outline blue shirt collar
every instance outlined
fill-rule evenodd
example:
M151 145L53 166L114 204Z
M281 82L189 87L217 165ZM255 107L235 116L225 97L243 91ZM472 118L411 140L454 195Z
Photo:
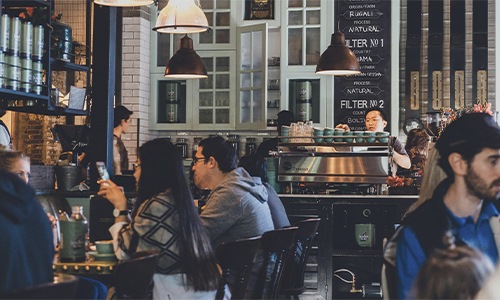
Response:
M478 223L489 220L491 217L500 215L499 214L499 213L495 206L494 206L492 202L488 201L483 201L483 205L478 219L477 222ZM472 220L472 216L460 217L455 216L451 210L447 207L446 208L447 212L452 222L460 227L464 225L468 220Z

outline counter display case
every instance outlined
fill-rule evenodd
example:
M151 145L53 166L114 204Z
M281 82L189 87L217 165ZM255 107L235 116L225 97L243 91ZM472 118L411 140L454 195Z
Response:
M320 217L321 221L317 235L313 241L313 248L306 268L305 281L307 289L305 294L314 296L321 299L363 299L362 288L371 293L370 298L381 298L380 275L383 260L382 251L384 240L390 238L401 220L408 207L417 200L418 196L362 195L314 195L280 194L280 198L283 203L291 224L304 219ZM339 279L336 275L340 276L348 281L352 280L352 274L355 275L355 288ZM374 228L370 231L359 232L359 227Z

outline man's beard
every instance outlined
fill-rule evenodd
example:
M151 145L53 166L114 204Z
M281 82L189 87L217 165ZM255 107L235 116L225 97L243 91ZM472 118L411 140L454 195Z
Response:
M481 199L489 201L494 201L500 199L500 192L493 192L492 187L496 186L500 184L500 178L498 178L489 185L475 172L469 163L467 175L465 177L465 182L468 190L471 194L476 196Z

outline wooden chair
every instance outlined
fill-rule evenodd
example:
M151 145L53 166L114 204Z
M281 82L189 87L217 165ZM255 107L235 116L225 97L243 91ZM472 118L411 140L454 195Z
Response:
M266 232L262 236L261 246L258 250L255 263L258 268L258 277L256 278L255 285L251 287L251 292L248 296L252 299L276 299L278 296L280 288L283 269L286 261L286 258L294 244L295 236L299 227L285 227L287 228L278 229Z
M78 284L78 278L73 275L56 273L54 276L54 281L52 282L32 286L15 291L13 293L6 295L1 295L0 298L5 299L75 299L76 292Z
M306 289L304 278L307 262L312 245L312 241L316 234L320 223L320 217L315 219L309 219L298 222L293 225L298 227L297 233L295 238L293 250L288 257L283 272L282 284L280 290L280 295L291 296L298 300L298 295L302 294Z
M142 252L137 252L131 259L120 261L114 268L114 280L115 293L113 298L120 299L147 299L149 288L152 281L159 258L159 251L144 251Z
M253 238L242 239L223 243L217 248L216 255L217 260L222 270L221 276L217 290L216 299L223 299L226 284L230 286L231 295L233 299L243 299L244 297L256 253L260 243L261 239L260 237L251 237Z

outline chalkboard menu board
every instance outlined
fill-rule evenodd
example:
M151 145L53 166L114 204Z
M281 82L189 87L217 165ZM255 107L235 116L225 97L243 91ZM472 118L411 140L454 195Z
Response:
M382 108L390 117L390 98L391 94L390 77L391 66L390 59L390 41L391 1L381 0L339 0L336 23L346 37L346 44L355 54L360 64L362 74L346 77L339 76L335 77L334 107L335 112L334 125L339 123L348 124L351 130L365 130L365 113L369 108L376 107ZM390 123L386 128L390 128Z

